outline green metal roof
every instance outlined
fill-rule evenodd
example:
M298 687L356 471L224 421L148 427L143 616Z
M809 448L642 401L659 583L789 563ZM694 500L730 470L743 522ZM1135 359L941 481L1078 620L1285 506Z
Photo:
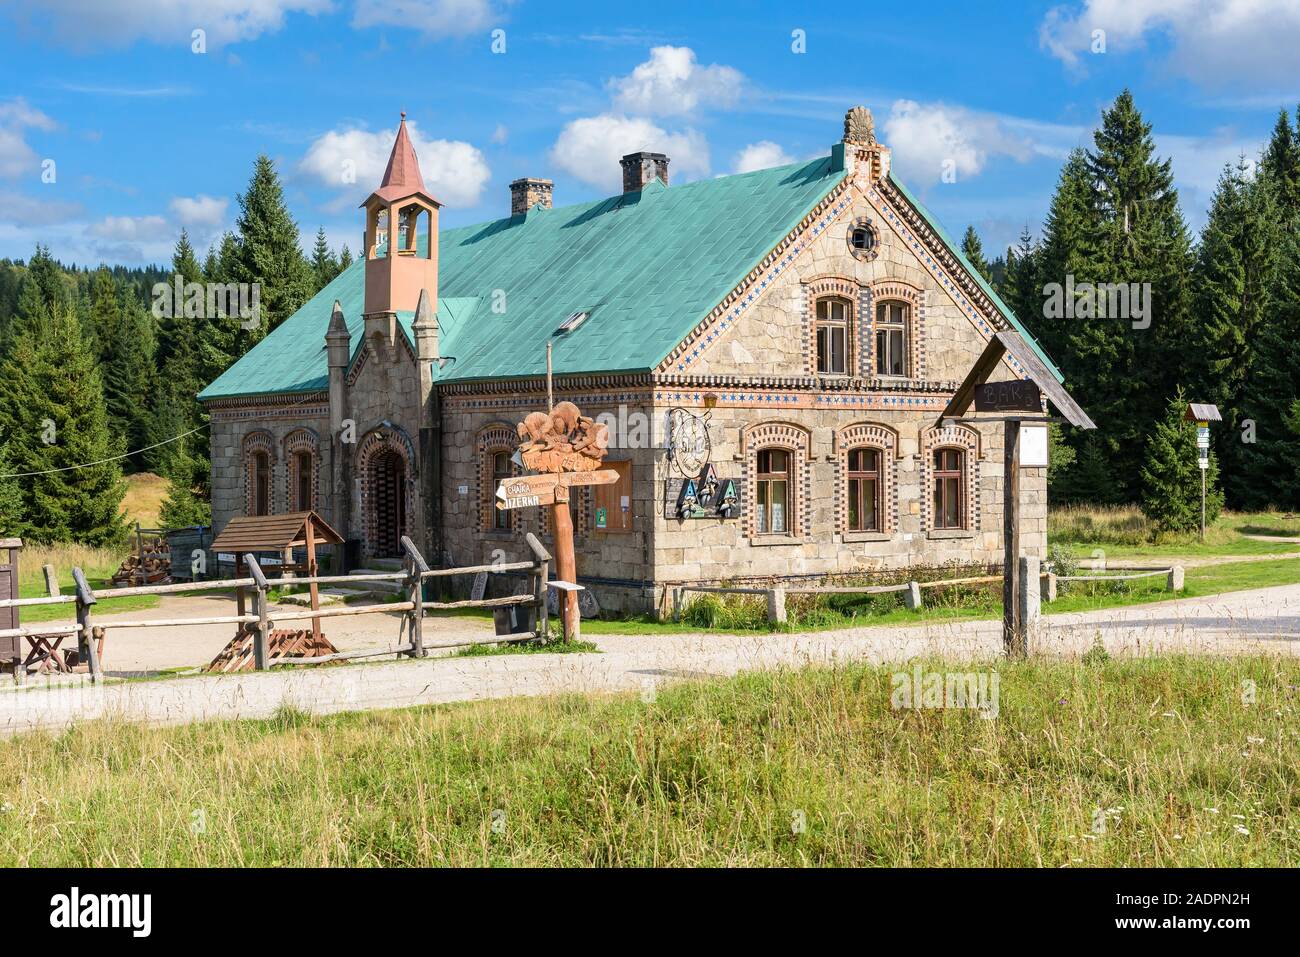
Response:
M666 187L656 180L643 191L439 232L439 355L452 359L434 373L441 382L539 375L545 372L545 344L553 341L553 367L557 374L651 370L677 345L846 174L835 155L809 162ZM341 303L355 357L363 330L364 262L358 260L200 393L199 399L319 391L328 387L325 335L335 299ZM898 181L894 182L1056 375L1056 368L923 206ZM590 314L574 331L556 335L556 328L575 311ZM410 342L413 313L398 312L399 324Z
M653 369L846 174L829 156L809 162L666 187L657 180L640 192L443 231L439 235L439 352L452 360L436 373L440 382L543 374L547 339L552 339L555 373L642 371ZM324 389L328 380L324 338L335 299L339 299L356 349L362 326L364 262L357 261L199 394L201 399ZM553 335L569 314L585 310L590 316L571 332ZM411 315L398 314L408 335Z
M955 243L932 214L891 172L889 179L946 245L963 267L1032 349L1059 381L1064 382L1062 374L1037 341L981 274L966 258L959 243Z

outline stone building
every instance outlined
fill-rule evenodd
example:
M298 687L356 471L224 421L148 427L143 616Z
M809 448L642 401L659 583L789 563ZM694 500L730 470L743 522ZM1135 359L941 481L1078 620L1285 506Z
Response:
M869 112L859 107L847 114L843 139L822 159L670 187L669 156L639 152L622 158L623 193L597 201L555 209L549 179L512 182L510 216L448 231L437 228L440 205L426 190L403 120L383 181L365 203L366 254L201 393L211 416L213 514L218 530L233 515L317 508L367 556L395 555L401 534L410 534L431 561L462 566L524 557L523 532L549 537L544 509L500 511L492 507L496 481L515 472L516 422L545 406L549 342L555 394L610 425L608 465L621 473L617 484L584 489L572 498L579 576L607 610L661 608L674 583L806 577L949 562L999 565L1002 558L1002 425L975 421L941 424L938 417L995 332L1015 334L1060 379L1051 362L919 201L890 173L890 151L876 140ZM1045 469L1022 473L1024 551L1042 556L1046 542ZM1030 372L1009 352L992 379L1025 378Z

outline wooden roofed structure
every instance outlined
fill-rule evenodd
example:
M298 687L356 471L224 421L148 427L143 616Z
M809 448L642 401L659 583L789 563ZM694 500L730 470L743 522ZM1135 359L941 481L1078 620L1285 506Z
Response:
M285 556L284 571L294 568L291 556L294 548L306 548L306 560L299 566L309 579L311 611L319 611L317 545L341 545L345 539L315 512L310 510L276 515L236 516L229 521L211 545L212 550L234 552L235 578L242 578L245 554L274 551ZM309 656L330 654L338 651L323 637L319 617L313 616L310 638L302 631L278 631L271 633L271 656L294 654ZM252 642L242 630L209 666L209 670L241 670L251 666ZM236 587L237 614L245 615L245 588Z

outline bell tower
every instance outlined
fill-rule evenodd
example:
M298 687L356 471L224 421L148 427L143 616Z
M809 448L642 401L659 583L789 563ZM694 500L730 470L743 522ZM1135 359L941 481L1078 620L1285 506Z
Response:
M412 312L417 309L422 293L427 295L429 308L437 313L438 214L441 204L427 192L407 129L404 112L382 182L361 206L366 210L364 319L366 339L379 334L390 347L395 344L397 335L396 312Z

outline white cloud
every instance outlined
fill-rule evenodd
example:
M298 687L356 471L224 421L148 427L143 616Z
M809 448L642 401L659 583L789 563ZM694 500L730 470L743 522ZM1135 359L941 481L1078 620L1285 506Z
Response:
M224 198L216 198L201 194L193 197L175 197L170 204L170 209L178 221L185 227L197 227L207 230L215 230L225 222L228 200Z
M1100 38L1105 43L1105 55L1146 49L1149 40L1157 37L1168 41L1170 49L1166 65L1169 70L1208 87L1248 88L1261 84L1293 85L1295 51L1300 45L1300 4L1294 0L1085 0L1080 4L1054 7L1040 24L1040 45L1072 68L1082 70Z
M352 23L355 27L392 26L415 29L429 36L464 35L480 31L494 24L500 17L490 0L358 0Z
M313 142L299 164L299 170L326 185L345 190L349 199L355 197L357 202L380 184L396 135L396 129L373 132L356 129L328 131ZM407 128L417 155L426 187L436 199L451 206L464 208L477 205L482 191L491 174L483 154L473 145L461 141L429 140L422 137L415 123L408 121Z
M0 177L15 178L26 175L35 175L39 169L39 158L25 140L25 131L31 129L49 132L57 126L52 119L42 112L32 107L21 96L0 103Z
M1018 134L1000 117L940 103L921 104L911 100L898 100L892 105L891 112L884 124L884 142L892 149L895 162L902 175L924 183L939 180L947 169L953 170L959 180L979 175L991 156L1006 156L1022 162L1032 157L1036 151L1032 143Z
M789 164L795 161L778 144L765 140L747 146L737 153L733 165L734 173L744 173Z
M707 143L702 135L690 129L675 133L666 131L647 119L615 113L606 113L572 121L563 128L550 152L550 157L556 165L586 183L614 192L621 190L622 176L619 160L623 155L641 150L666 153L670 160L670 181L687 180L707 175L709 168L709 152Z
M652 48L649 60L639 65L626 77L611 79L608 84L616 108L631 112L664 116L690 114L702 107L729 107L738 100L745 87L745 77L732 67L713 64L705 67L698 64L693 50L686 47L660 46Z
M167 221L163 217L154 215L136 217L126 216L108 216L98 222L91 224L87 230L89 234L100 239L123 241L154 240L168 229Z
M189 48L193 29L205 29L207 49L216 49L226 44L253 39L282 27L287 13L320 13L331 9L331 0L44 0L38 5L21 5L10 14L23 25L60 44L79 49L89 49L106 45L125 45L141 39Z
M66 222L82 214L83 210L79 203L59 201L42 200L18 193L7 191L0 191L0 223L11 223L15 225L29 225L44 226Z

